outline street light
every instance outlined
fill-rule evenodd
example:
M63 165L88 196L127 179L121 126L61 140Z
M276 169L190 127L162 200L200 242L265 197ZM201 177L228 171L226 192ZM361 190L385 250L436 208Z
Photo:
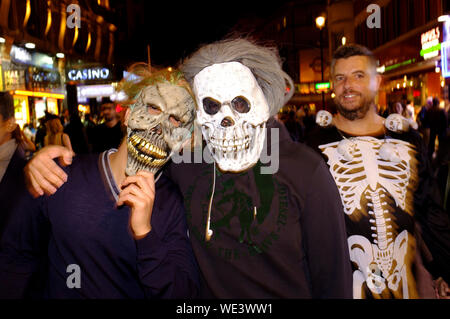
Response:
M315 21L316 21L316 25L320 30L324 27L325 23L326 20L324 16L321 16L317 17Z
M319 27L320 33L320 41L321 61L321 78L322 84L324 81L324 68L323 49L322 30L325 25L326 19L324 16L318 16L315 21L318 29ZM322 108L325 109L325 100L324 91L322 91Z

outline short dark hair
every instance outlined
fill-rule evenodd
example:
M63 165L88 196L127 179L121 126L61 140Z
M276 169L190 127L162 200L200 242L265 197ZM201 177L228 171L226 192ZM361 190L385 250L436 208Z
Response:
M438 108L440 104L440 101L438 97L434 97L432 101L433 105L434 108Z
M0 92L0 115L2 115L3 120L7 120L13 117L14 117L14 102L12 96L7 92Z
M354 56L366 56L369 60L369 61L376 70L377 66L377 60L374 54L366 47L361 45L355 44L344 45L339 47L333 54L330 68L331 74L333 74L335 65L338 59L345 59Z

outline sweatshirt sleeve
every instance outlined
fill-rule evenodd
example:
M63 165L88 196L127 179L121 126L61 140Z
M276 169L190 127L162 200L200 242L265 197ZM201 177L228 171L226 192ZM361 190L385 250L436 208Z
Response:
M143 238L136 241L138 255L137 259L139 277L146 293L147 298L193 298L197 296L199 283L197 266L188 236L185 213L181 200L174 202L170 212L164 210L164 214L170 214L169 222L165 231L160 230L164 227L158 227L158 223L154 224L152 219L152 230Z
M15 299L29 297L37 293L43 287L38 287L44 273L47 254L49 227L48 221L42 212L43 198L33 199L25 189L12 212L10 222L6 228L0 244L0 299Z
M306 254L308 261L312 292L312 298L352 298L352 276L343 209L340 197L336 186L324 162L320 161L319 165L315 169L308 184L308 193L305 199L305 206L301 224L303 229Z

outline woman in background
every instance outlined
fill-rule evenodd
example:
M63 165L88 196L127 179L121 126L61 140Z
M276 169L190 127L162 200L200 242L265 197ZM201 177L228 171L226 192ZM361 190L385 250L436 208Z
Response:
M47 127L47 133L44 139L44 146L51 145L58 145L66 147L72 151L72 147L70 139L68 135L63 132L63 128L60 118L57 117L49 119L46 123Z

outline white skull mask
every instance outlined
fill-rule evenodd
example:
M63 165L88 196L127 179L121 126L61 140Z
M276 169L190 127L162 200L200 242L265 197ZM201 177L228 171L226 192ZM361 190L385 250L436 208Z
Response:
M194 100L185 88L168 82L161 82L144 88L141 92L129 115L127 130L127 140L128 156L126 172L127 175L134 175L140 170L145 170L155 173L167 162L172 152L178 151L181 147L183 142L190 137L190 133L193 123L195 104Z
M194 89L198 105L197 114L197 121L201 125L202 133L207 142L208 147L216 163L221 171L238 172L248 169L258 161L263 148L265 137L265 126L269 116L269 107L263 92L249 68L237 62L228 62L213 65L205 68L194 77Z

